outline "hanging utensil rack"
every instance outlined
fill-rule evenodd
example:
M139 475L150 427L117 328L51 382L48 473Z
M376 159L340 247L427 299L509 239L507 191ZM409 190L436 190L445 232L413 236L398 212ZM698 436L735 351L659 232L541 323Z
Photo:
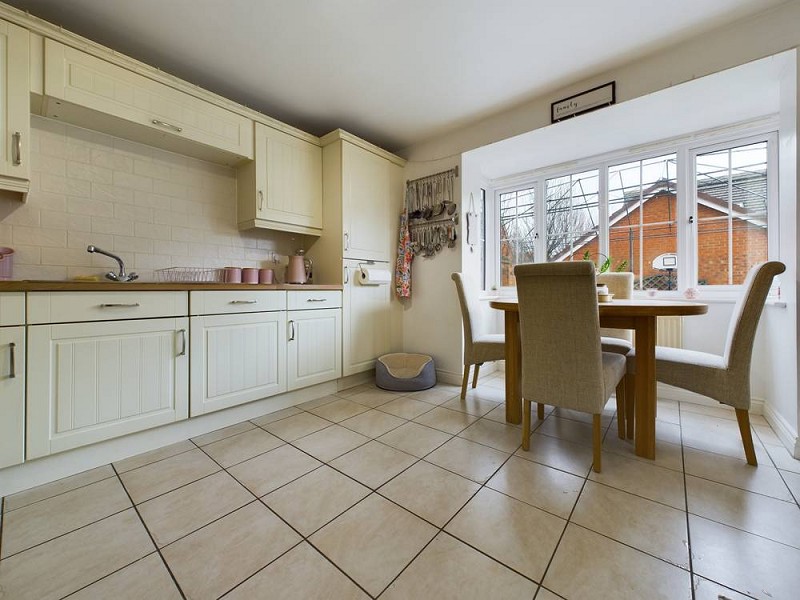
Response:
M453 181L458 175L458 166L452 169L406 182L406 205L413 252L417 255L432 257L446 247L454 249L458 236L458 220L457 205L454 199Z

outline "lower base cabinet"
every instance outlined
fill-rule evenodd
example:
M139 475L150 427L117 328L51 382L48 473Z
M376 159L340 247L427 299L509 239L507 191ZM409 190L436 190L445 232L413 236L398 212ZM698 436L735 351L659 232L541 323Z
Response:
M25 403L25 376L26 372L25 355L25 326L17 327L0 327L0 468L22 463L24 459Z
M28 380L27 459L35 458L188 418L189 318L183 317L28 326L28 364L36 366L35 376Z
M190 411L192 416L214 411L274 395L286 391L286 340L285 311L272 312L191 317L192 340L191 349L192 361L190 390L191 404Z
M288 388L292 390L332 380L341 377L342 367L341 308L333 309L303 310L288 311Z

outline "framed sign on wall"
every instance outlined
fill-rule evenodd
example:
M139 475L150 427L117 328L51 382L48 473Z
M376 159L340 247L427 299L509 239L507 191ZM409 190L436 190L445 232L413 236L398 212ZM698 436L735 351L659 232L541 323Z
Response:
M615 81L608 83L574 95L551 103L551 123L555 123L570 118L607 106L615 104L616 99L615 88Z

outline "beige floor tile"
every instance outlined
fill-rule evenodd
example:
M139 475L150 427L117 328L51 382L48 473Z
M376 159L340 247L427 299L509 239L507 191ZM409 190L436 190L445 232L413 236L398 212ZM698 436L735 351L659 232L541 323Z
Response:
M250 504L222 518L162 549L163 556L187 597L198 600L215 599L255 573L303 539L257 500Z
M508 423L506 419L506 408L504 404L500 404L482 417L495 422L501 423L521 429L521 425ZM543 421L538 421L536 410L532 409L532 430L535 430Z
M158 546L162 547L255 500L253 495L231 477L228 473L221 471L139 505L138 510Z
M696 574L753 597L775 600L795 600L800 586L800 569L788 567L800 564L800 550L724 525L690 514L689 521L693 559L693 569Z
M259 428L255 428L248 431L214 442L203 447L203 451L222 466L227 468L263 453L276 448L285 442L271 434Z
M3 501L3 511L8 512L51 497L115 476L113 468L109 465L105 465L39 486L5 497Z
M561 600L562 597L557 595L543 587L540 587L535 597L535 600Z
M689 402L683 402L679 404L682 412L704 415L726 419L732 421L736 421L737 417L733 408L720 404L716 406L709 406L697 404ZM749 417L751 425L768 426L767 422L762 415L758 415L751 412Z
M687 475L686 480L689 512L727 525L789 545L800 549L800 509L794 501L787 502Z
M442 527L470 498L481 487L474 482L421 460L379 489L381 494L437 526Z
M186 440L177 443L162 447L152 451L143 453L120 461L113 463L114 467L118 473L122 473L180 454L197 448L191 441Z
M7 598L17 600L45 600L61 598L153 552L155 549L141 522L133 509L129 509L4 560L0 561L0 588Z
M421 458L440 446L452 437L450 434L412 422L408 422L398 428L378 438L381 442L415 456Z
M566 519L574 506L583 485L584 479L571 474L513 456L487 484L490 488L547 511Z
M692 597L690 576L688 572L576 525L570 523L556 552L543 584L565 598L597 598L671 600L688 599Z
M678 445L682 444L681 435L681 426L677 424L656 420L656 439L665 442ZM616 436L617 427L616 420L612 432Z
M336 423L357 415L369 410L368 407L346 399L341 399L337 398L337 400L319 407L308 409L311 413Z
M348 398L359 393L367 391L375 391L379 389L372 383L366 383L357 385L350 387L338 391L334 394L340 397Z
M330 426L331 422L312 414L303 412L265 425L264 428L271 433L284 440L290 442Z
M562 439L535 433L531 437L530 449L526 452L520 448L516 451L515 456L562 470L579 476L585 477L593 462L592 447Z
M441 467L480 483L487 481L508 458L509 454L470 441L455 437L427 456L426 460Z
M120 474L121 479L132 499L137 504L197 480L220 470L219 466L200 449L197 449L177 455Z
M800 474L800 461L789 454L785 447L781 446L770 446L765 447L769 455L776 467L782 470ZM758 457L759 462L767 462L760 456Z
M682 473L611 453L604 453L602 457L602 473L597 473L590 470L589 479L668 505L681 510L685 510L684 478Z
M434 536L438 530L422 520L378 495L374 494L368 497L313 535L309 541L374 597L378 595Z
M260 455L230 468L229 472L246 487L257 496L262 496L319 467L323 463L287 444L265 454Z
M390 414L377 410L368 410L368 411L340 422L340 425L374 439L406 423L405 420Z
M302 413L302 411L296 407L289 407L284 409L273 412L250 420L255 424L263 427L280 420Z
M586 423L569 419L560 418L553 416L548 416L545 420L536 430L536 434L542 434L586 445L592 445L592 426Z
M401 418L410 420L430 411L435 407L428 403L412 399L408 397L400 397L378 407L379 410Z
M742 460L717 454L708 453L685 447L684 451L685 469L686 473L695 476L788 501L792 500L785 483L777 470L770 464L760 464L755 468Z
M460 433L459 437L483 444L507 453L513 453L520 447L522 439L522 434L521 429L513 426L499 423L485 419L481 419Z
M508 600L530 600L535 592L537 585L524 578L459 541L444 533L440 533L436 538L392 584L382 596L382 600L406 600L412 598L434 598L442 600L481 600L493 598Z
M303 542L254 575L226 596L224 600L249 600L269 597L270 600L289 600L327 598L339 600L368 600L368 596L310 545Z
M621 491L589 481L581 494L572 517L571 521L606 536L655 556L685 569L689 568L687 523L685 512Z
M410 393L407 396L412 399L426 402L435 405L439 405L449 400L458 395L459 392L454 392L451 390L446 390L435 388Z
M717 583L695 575L694 580L695 600L747 600L750 598Z
M414 419L415 422L452 434L456 434L463 430L473 423L478 420L478 417L461 412L441 407L435 407L434 409Z
M753 429L757 438L765 445L769 445L782 446L782 442L770 425L753 425Z
M308 411L340 400L340 397L336 395L326 395L300 404L299 403L298 408Z
M327 466L323 465L319 468L261 498L266 504L304 536L308 536L370 494L370 490L357 482Z
M780 473L794 497L795 502L800 502L800 474L789 471L780 471Z
M487 488L482 488L445 528L447 532L518 572L536 581L540 581L566 525L565 520Z
M615 420L611 426L609 433L605 436L602 449L604 453L611 452L631 459L638 460L646 464L658 466L678 471L683 471L683 456L681 444L673 444L656 439L656 455L655 460L637 456L634 450L633 440L621 440L617 435L617 424Z
M558 407L553 407L552 416L561 419L567 419L592 425L593 421L593 415L589 413ZM615 400L611 399L607 405L607 408L601 416L601 422L604 426L608 426L616 412L616 405Z
M735 421L693 413L682 413L682 433L684 445L695 449L744 459L745 457L738 425ZM758 439L754 435L754 443L757 457L759 461L767 460L766 452Z
M496 385L484 385L480 383L478 387L474 389L470 386L467 391L466 398L483 402L492 402L496 404L505 402L505 380L503 379ZM458 390L459 397L460 399L460 390Z
M131 600L155 599L162 600L180 600L182 597L159 555L154 553L96 582L73 595L69 596L69 600L96 600L100 599Z
M486 414L497 407L499 403L492 401L478 398L474 395L469 395L463 400L458 396L442 404L442 407L480 417Z
M660 421L680 425L680 414L679 403L672 401L659 400L657 403L657 412L656 410L657 420Z
M371 388L346 397L352 401L361 404L370 408L376 408L396 399L399 395L386 391L380 390L375 388Z
M416 457L376 441L372 441L336 459L330 463L333 467L341 471L372 489L376 489L393 477L407 468L418 460Z
M192 441L198 446L203 446L253 429L257 426L248 420L243 422L226 427L192 438Z
M338 425L334 425L297 440L292 444L307 453L324 462L328 462L368 442L370 438Z
M2 559L124 510L132 506L127 494L116 477L99 481L9 512L4 515L3 530Z

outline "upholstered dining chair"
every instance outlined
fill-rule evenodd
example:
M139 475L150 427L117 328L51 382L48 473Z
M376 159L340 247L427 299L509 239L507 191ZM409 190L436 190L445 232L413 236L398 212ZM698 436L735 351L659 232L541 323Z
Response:
M522 361L523 435L523 450L529 450L531 429L531 402L536 402L593 414L593 467L596 472L601 472L601 415L605 405L625 374L626 358L623 354L603 352L601 348L594 266L588 261L517 265L514 270L518 291Z
M616 392L617 408L618 437L632 439L634 432L634 400L633 377L625 379L618 387ZM596 275L596 282L607 286L614 299L625 300L632 298L634 282L634 275L630 272L607 272ZM626 355L633 349L633 330L621 329L600 328L602 351Z
M747 463L756 467L757 463L750 426L749 411L751 402L750 389L750 373L753 344L758 324L770 287L775 276L785 271L785 264L775 261L759 263L750 269L743 286L744 292L736 304L729 327L723 356L708 353L676 348L656 347L656 377L658 381L704 395L734 408L736 415ZM629 370L635 369L635 361L632 367L629 363ZM631 358L635 360L635 352Z
M481 319L476 299L473 293L473 288L460 272L450 274L456 288L461 310L463 327L464 347L463 361L464 365L461 393L461 399L465 399L468 383L470 366L475 366L472 384L472 389L477 386L480 366L487 362L505 359L505 336L501 334L490 334L484 332L485 328Z

